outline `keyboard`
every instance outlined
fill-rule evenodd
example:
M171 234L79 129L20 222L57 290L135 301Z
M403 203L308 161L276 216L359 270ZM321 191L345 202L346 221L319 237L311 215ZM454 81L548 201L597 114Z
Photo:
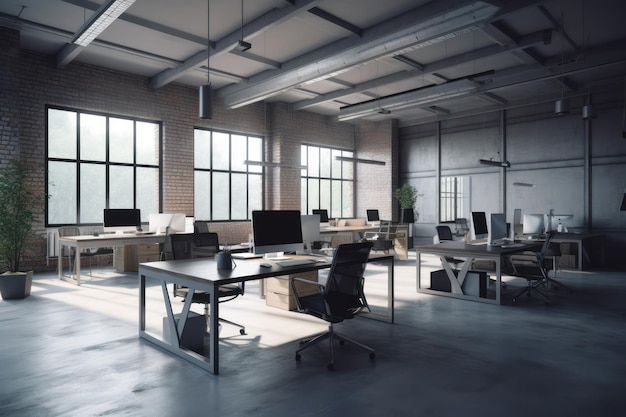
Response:
M511 243L507 244L502 244L501 247L504 248L519 248L525 246L524 244L520 243Z
M283 267L298 266L303 265L307 265L316 263L316 261L311 259L298 259L296 260L289 260L276 262L276 265Z

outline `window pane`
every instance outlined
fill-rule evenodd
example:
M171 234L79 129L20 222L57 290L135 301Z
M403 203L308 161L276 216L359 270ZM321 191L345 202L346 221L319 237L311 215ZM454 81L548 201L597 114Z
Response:
M349 181L342 181L342 196L343 200L342 209L342 216L345 217L350 218L354 217L353 208L353 182Z
M319 208L319 179L310 179L306 182L308 182L308 198L311 209L315 209Z
M301 165L303 166L307 166L308 162L308 146L304 145L301 145ZM307 169L302 169L301 172L301 176L307 176Z
M194 216L196 220L211 220L210 209L210 198L211 194L210 179L210 173L205 171L196 171L194 175Z
M229 135L223 133L213 132L212 151L213 152L212 159L212 163L213 169L224 170L229 170Z
M229 174L227 173L214 172L213 175L212 200L213 206L213 216L212 220L229 220L229 203L230 199L229 194Z
M319 168L319 148L308 146L308 155L307 168L308 176L313 176L318 177L320 173Z
M77 221L77 209L76 200L77 192L76 171L76 163L60 162L50 161L48 164L48 192L50 197L48 201L48 223L53 224L75 224Z
M263 142L262 138L254 137L248 137L248 154L247 159L253 161L263 161ZM262 173L262 166L248 166L248 172Z
M194 133L194 167L201 169L211 169L210 159L211 151L210 145L211 131L200 130L196 129Z
M332 205L331 208L331 214L333 218L337 218L342 217L342 197L341 193L342 193L341 181L332 181L331 189L332 187L331 196Z
M320 151L320 177L327 177L327 178L331 176L331 153L330 149L326 148L322 148Z
M307 188L307 181L305 178L301 178L301 208L300 210L302 214L310 214L311 210L309 209L308 204L310 203L307 197L308 193Z
M105 161L106 157L106 119L104 116L100 116L85 114L80 114L80 149L81 159L85 160L100 161Z
M331 156L332 160L331 159L332 178L339 179L341 178L343 173L342 170L342 161L336 160L335 158L336 156L340 156L342 155L342 151L338 150L332 150Z
M159 135L160 127L158 123L136 122L137 164L155 165L159 165Z
M110 166L109 185L109 208L134 208L134 186L133 181L128 180L133 178L133 168L126 166Z
M331 206L331 191L330 180L320 180L320 189L319 193L320 195L320 199L319 208L324 209L329 209Z
M99 164L81 164L80 167L80 223L103 223L103 210L106 206L106 186L105 165Z
M248 210L249 210L247 218L251 218L251 210L261 210L263 207L263 200L262 175L248 175Z
M245 136L235 135L231 135L231 146L232 150L231 159L231 170L236 171L246 171L246 166L244 162L247 158L247 139Z
M53 109L48 109L48 158L59 158L76 159L77 153L77 113L73 112Z
M354 162L349 162L343 161L342 164L342 175L343 179L348 179L352 180L353 179L354 167ZM353 157L353 153L351 152L343 152L343 156L352 157Z
M144 223L149 221L149 213L159 213L158 206L158 169L155 168L139 167L136 170L137 175L136 180L137 197L136 208L141 209L141 219Z
M246 205L247 197L247 175L243 174L232 174L231 179L232 182L231 187L231 212L231 219L236 220L245 220L247 215L247 203Z
M134 159L133 126L133 121L129 120L114 118L109 118L109 158L111 162L133 163Z

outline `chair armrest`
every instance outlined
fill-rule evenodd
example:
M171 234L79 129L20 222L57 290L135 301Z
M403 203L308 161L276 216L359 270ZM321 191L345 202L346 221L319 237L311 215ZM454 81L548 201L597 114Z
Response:
M307 279L296 277L292 277L290 280L290 284L296 303L298 311L302 312L304 309L301 304L300 299L301 298L296 287L295 283L298 282L310 286L317 287L317 294L321 295L324 291L325 285L321 284L318 282Z

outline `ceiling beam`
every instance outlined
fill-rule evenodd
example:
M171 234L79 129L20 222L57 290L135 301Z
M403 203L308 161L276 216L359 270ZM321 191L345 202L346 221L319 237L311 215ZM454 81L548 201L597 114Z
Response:
M293 3L289 2L290 5L280 8L276 8L246 24L241 28L236 29L214 43L215 45L214 50L210 52L212 56L230 52L237 44L242 37L242 32L244 38L254 36L278 25L283 22L288 20L298 14L305 13L312 7L323 0L295 0ZM199 52L188 58L179 66L165 70L151 78L150 83L151 87L157 89L174 81L188 72L206 63L208 54L206 50Z
M408 50L434 44L450 37L473 30L496 12L497 8L487 3L468 0L439 0L414 9L363 31L362 37L354 36L349 37L284 63L281 70L267 71L250 78L250 82L243 85L227 86L219 91L227 107L235 108L259 101L298 86L334 76L351 68L372 60L402 54Z
M318 7L314 7L309 9L309 13L319 17L324 20L329 22L360 37L364 31L359 27L348 22L334 15L323 10Z
M382 86L386 84L403 81L420 76L436 76L442 82L449 81L444 78L436 75L438 72L454 66L462 64L468 60L475 60L492 57L499 54L508 53L517 50L529 47L538 43L545 43L547 39L551 39L552 30L543 30L522 37L516 42L512 42L505 45L495 45L489 46L463 54L446 58L423 66L423 70L402 71L372 80L367 81L346 89L337 90L320 96L316 98L293 103L293 108L297 110L301 110L327 101L334 100L347 95L359 93Z

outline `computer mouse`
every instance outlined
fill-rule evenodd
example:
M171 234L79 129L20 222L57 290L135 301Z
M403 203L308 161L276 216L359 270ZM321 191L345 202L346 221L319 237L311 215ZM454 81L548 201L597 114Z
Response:
M260 262L260 267L269 268L273 267L272 266L272 264L265 262L261 263Z

